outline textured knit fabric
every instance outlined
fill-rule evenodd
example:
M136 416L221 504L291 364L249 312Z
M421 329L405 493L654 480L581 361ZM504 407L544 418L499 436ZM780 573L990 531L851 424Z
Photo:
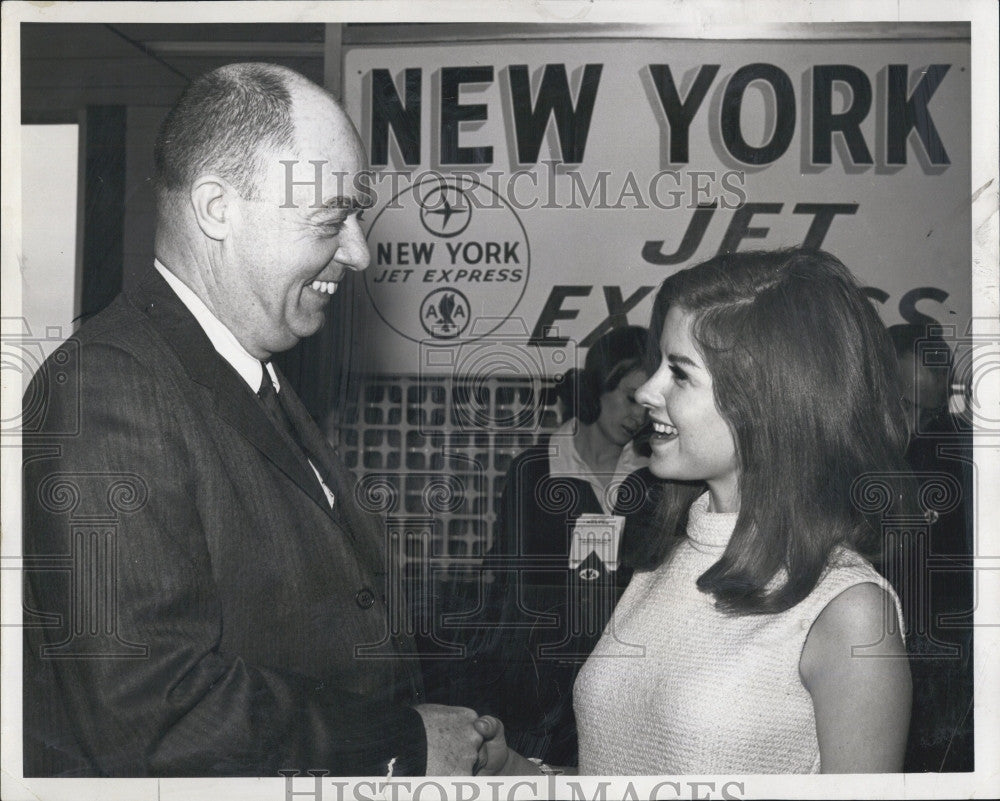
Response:
M578 724L581 775L618 775L819 772L820 758L812 700L800 679L799 662L805 639L814 621L831 600L855 584L875 583L896 599L888 585L862 557L844 549L838 550L814 591L796 606L780 614L732 616L717 610L712 595L699 591L695 582L722 554L736 522L736 514L709 514L707 493L692 505L686 539L662 566L651 572L635 574L595 650L579 674L574 689L574 706Z

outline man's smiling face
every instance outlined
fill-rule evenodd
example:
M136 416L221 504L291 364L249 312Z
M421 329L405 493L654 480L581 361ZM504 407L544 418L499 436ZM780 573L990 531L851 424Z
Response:
M222 316L249 353L263 359L292 347L302 338L316 333L323 326L325 307L347 270L365 270L370 260L358 213L370 199L358 177L368 166L361 142L352 124L329 97L312 87L292 87L295 148L266 154L257 198L236 198L232 232L225 245L224 278L232 284ZM314 179L321 181L318 193Z

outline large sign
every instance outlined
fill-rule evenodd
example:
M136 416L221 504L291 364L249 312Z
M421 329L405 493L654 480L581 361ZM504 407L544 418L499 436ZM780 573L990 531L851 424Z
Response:
M935 321L964 331L970 317L970 106L969 45L959 41L695 41L611 39L365 47L346 51L344 99L370 153L378 204L365 216L373 261L364 278L371 319L368 369L388 373L435 369L426 352L490 336L503 321L532 349L584 348L615 324L648 322L652 293L666 275L723 251L798 245L820 246L841 258L862 280L887 323Z

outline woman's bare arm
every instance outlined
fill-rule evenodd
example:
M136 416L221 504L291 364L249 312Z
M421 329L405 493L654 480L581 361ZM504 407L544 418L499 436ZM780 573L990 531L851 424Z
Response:
M889 633L885 615L895 616L894 606L883 589L872 582L853 586L836 597L821 613L808 634L800 661L800 675L813 700L823 773L897 772L901 770L909 722L911 699L911 683L906 651L899 632Z

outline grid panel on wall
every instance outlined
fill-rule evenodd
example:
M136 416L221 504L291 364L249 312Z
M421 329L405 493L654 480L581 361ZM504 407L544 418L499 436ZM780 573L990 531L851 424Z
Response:
M445 561L453 574L462 574L477 565L490 543L506 469L515 455L540 441L561 423L550 381L527 378L485 378L469 381L421 376L368 376L358 382L358 393L345 404L335 430L330 432L343 460L361 484L368 483L389 497L378 510L391 516L433 520L431 551L437 562ZM406 546L404 563L421 558L421 548Z

